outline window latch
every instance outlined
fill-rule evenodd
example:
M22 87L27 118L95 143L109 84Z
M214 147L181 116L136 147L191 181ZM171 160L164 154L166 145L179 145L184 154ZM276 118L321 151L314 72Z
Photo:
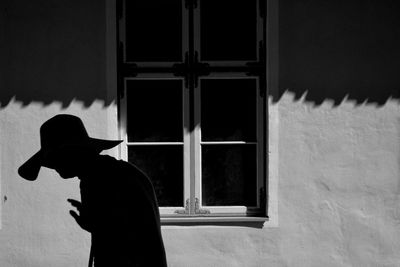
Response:
M190 199L187 199L185 203L185 208L183 209L175 210L174 213L182 215L189 215L190 209Z
M195 214L209 214L211 213L210 210L204 209L200 209L200 202L198 198L195 198Z
M210 210L200 208L200 200L197 198L195 198L194 213L196 215L200 215L209 214L211 213ZM185 203L185 208L183 209L175 210L174 213L182 215L189 215L190 213L190 209L191 203L190 199L187 199Z

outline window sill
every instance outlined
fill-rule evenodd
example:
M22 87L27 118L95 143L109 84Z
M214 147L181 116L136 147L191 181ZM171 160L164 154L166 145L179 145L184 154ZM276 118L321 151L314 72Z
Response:
M164 226L235 226L244 227L263 228L264 223L268 221L268 217L246 217L240 216L242 217L236 216L189 216L185 217L161 217L161 225Z

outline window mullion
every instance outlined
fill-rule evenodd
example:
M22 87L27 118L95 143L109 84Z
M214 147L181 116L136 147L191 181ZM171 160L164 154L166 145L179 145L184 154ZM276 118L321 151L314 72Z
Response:
M126 53L126 15L125 0L121 0L119 8L124 11L118 17L118 40L119 44L118 59L118 79L120 123L120 133L124 143L120 150L120 155L122 159L128 160L128 146L154 146L158 145L169 146L183 146L183 207L161 207L162 215L171 217L203 215L209 213L213 216L254 216L260 213L260 209L265 209L266 200L259 197L267 191L265 158L267 153L265 136L266 126L265 120L266 108L266 99L264 94L259 94L259 90L265 90L265 29L265 17L261 16L264 6L257 0L257 24L256 45L260 48L257 52L256 60L251 59L240 61L218 60L214 61L207 57L202 61L201 27L206 19L203 17L201 22L201 2L196 0L182 0L182 61L172 62L127 62ZM128 125L127 110L128 103L126 97L127 80L144 77L149 78L162 78L165 77L180 77L184 81L182 91L182 120L183 142L129 143L127 137ZM257 79L256 101L257 105L256 110L257 131L256 140L216 141L211 140L207 141L207 129L202 130L206 141L202 142L201 131L201 81L208 79L233 79L242 78ZM257 174L256 192L257 202L248 206L214 206L207 201L207 187L201 184L207 182L207 170L204 174L204 181L202 181L202 159L207 166L207 158L202 157L202 149L205 153L216 146L220 146L224 149L228 146L235 146L245 149L256 146L256 155L257 161L255 166ZM209 205L202 208L202 194L203 187L205 196L204 203ZM203 119L207 119L207 114L203 114ZM205 128L207 123L203 121ZM203 86L207 87L204 82Z
M187 207L187 203L190 203L191 195L191 185L192 167L191 160L192 162L191 149L191 140L192 140L190 128L190 92L188 88L184 87L183 90L183 114L184 148L184 197L183 202L186 209L189 208L188 212L191 212L190 208L191 204Z
M199 9L198 5L195 5L193 10L192 13L193 28L191 29L192 31L192 36L191 34L192 40L192 44L191 48L195 51L192 53L197 52L200 59L200 7Z
M119 123L120 135L120 139L123 140L123 145L119 147L119 155L120 159L127 161L128 161L127 150L127 141L128 143L127 136L127 105L126 100L127 102L126 93L126 79L122 78L122 89L119 90L123 91L123 94L120 94L119 103L119 111L120 115Z
M198 87L194 87L193 94L194 114L193 119L194 117L193 137L194 137L193 144L194 149L192 154L194 159L194 163L193 182L194 188L192 200L192 210L193 214L195 213L197 208L201 205L201 164L201 144L200 146L201 138L201 124L200 126L201 118L201 109L200 111L201 103L200 93L201 88L199 84Z
M257 197L257 208L262 208L264 200L263 196L265 188L264 183L264 172L265 168L263 159L265 151L264 150L264 136L263 138L264 123L262 115L264 110L263 99L265 98L261 97L260 91L264 89L260 86L264 83L262 83L259 78L257 81L256 99L257 97L257 117L256 115L257 123L257 144L258 142L257 149L257 193L256 191Z

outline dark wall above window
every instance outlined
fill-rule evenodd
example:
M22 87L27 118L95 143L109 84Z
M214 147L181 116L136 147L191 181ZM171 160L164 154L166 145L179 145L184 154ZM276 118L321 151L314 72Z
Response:
M104 0L91 0L87 1L71 0L61 0L57 1L45 0L32 1L28 0L0 0L0 46L1 50L0 69L0 108L6 106L13 97L24 106L29 104L33 101L46 105L54 102L60 102L65 108L74 99L82 101L85 106L89 106L96 100L102 100L106 106L112 101L107 99L106 86L106 5Z
M400 99L400 80L397 73L400 68L400 11L400 2L395 0L346 0L330 1L308 0L280 0L279 5L279 50L280 94L273 99L277 102L285 90L291 90L298 98L307 91L306 100L318 105L327 99L339 104L346 96L359 104L365 102L383 104L390 98ZM33 101L45 105L60 101L65 108L74 99L82 101L87 107L96 100L102 100L107 105L114 99L107 99L105 75L106 9L105 1L51 0L1 0L0 8L0 108L5 106L14 98L25 107Z
M279 6L279 66L279 85L281 94L286 90L293 91L298 98L307 91L306 100L320 105L326 98L332 100L339 105L347 94L348 99L360 103L367 102L371 103L384 104L390 97L399 99L400 95L400 77L399 73L400 65L400 2L395 0L382 1L376 0L341 0L331 1L309 0L281 0Z

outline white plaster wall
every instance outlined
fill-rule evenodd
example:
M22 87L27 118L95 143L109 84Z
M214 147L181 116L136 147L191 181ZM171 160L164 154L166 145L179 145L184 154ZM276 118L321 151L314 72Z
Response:
M286 93L279 103L279 215L280 249L284 263L290 266L400 266L400 234L400 175L399 170L400 138L399 101L389 101L381 107L371 104L356 105L351 101L344 101L336 108L327 99L322 105L316 107L302 100L294 101L291 93Z
M40 148L39 127L46 120L59 113L65 113L77 115L83 119L90 136L108 139L117 139L116 106L104 107L102 101L96 101L88 108L84 107L79 101L74 101L65 109L61 109L61 104L56 103L45 107L34 102L24 108L17 102L13 101L6 107L0 110L0 143L1 159L0 166L2 226L0 230L0 266L4 267L83 266L87 265L90 241L90 236L77 225L69 214L70 205L65 201L69 198L79 199L79 182L75 179L63 180L53 171L45 168L41 169L38 180L31 182L20 178L17 173L17 168ZM107 152L117 157L117 150L113 149Z
M291 93L285 93L278 103L271 103L271 108L277 110L279 146L277 164L270 167L270 172L278 172L278 213L270 216L279 216L279 222L274 228L267 225L262 229L242 227L212 226L184 227L180 226L163 226L163 233L170 266L400 266L400 232L399 169L400 135L399 106L397 101L388 101L383 107L367 104L357 106L349 100L336 107L326 100L321 106L314 106L302 100L294 101ZM87 109L76 100L66 110L56 103L46 107L33 103L24 108L17 102L13 102L0 111L1 139L1 186L2 226L0 233L0 266L9 267L18 266L86 266L90 243L89 235L80 229L69 214L68 197L80 198L77 180L62 180L53 172L43 168L37 181L31 182L18 178L17 169L20 164L39 148L39 126L47 119L60 112L78 115L83 119L91 136L111 139L118 138L115 106L104 107L102 103L97 101ZM117 149L109 152L116 157Z
M400 266L400 175L399 170L400 138L399 101L388 101L382 108L372 104L363 104L356 106L354 102L346 101L335 108L327 99L321 106L315 106L301 99L296 101L291 93L285 93L279 102L271 105L270 121L275 121L274 125L278 127L279 145L271 144L278 150L276 165L270 165L270 175L279 174L278 213L270 216L279 216L279 223L271 228L267 222L263 229L240 227L169 227L163 231L166 242L168 259L171 266L323 266Z
M191 227L168 226L162 228L169 266L306 266L400 266L400 183L400 131L399 104L397 100L390 100L383 105L359 104L345 100L336 108L327 99L319 107L302 99L296 101L291 93L287 92L276 102L269 102L269 188L271 220L261 229L242 227L201 226ZM7 77L0 76L0 95L4 94L0 109L0 188L1 194L0 267L63 267L86 266L89 252L89 236L77 226L68 212L67 198L80 198L77 180L62 180L52 171L43 169L37 182L29 182L18 177L17 168L39 148L39 127L46 120L59 112L75 114L82 118L92 136L111 139L118 138L116 106L108 103L116 96L109 96L106 108L103 102L93 99L105 99L106 92L114 92L112 77L104 77L103 68L111 68L109 56L104 50L104 32L113 29L104 24L103 9L91 7L95 3L59 1L68 8L60 8L47 3L42 9L31 1L5 2L12 13L5 28L11 37L9 48L0 52L11 55L7 62ZM86 102L75 100L68 104L73 96ZM8 101L11 95L16 95L16 100ZM117 148L109 152L116 156ZM296 56L305 54L302 49ZM270 54L276 57L278 53L274 51ZM293 61L285 63L293 66ZM62 62L67 65L53 63Z

